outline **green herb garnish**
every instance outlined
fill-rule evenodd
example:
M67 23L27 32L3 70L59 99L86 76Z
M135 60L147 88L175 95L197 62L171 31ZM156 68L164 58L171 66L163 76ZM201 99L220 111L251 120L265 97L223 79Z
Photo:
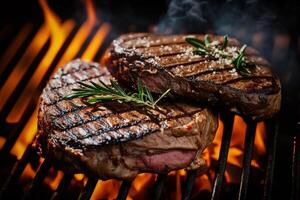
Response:
M73 93L64 98L73 98L77 97L82 98L87 98L87 103L93 104L98 102L111 101L117 101L121 103L126 103L131 102L140 105L149 106L147 107L155 108L158 102L167 95L170 91L170 89L166 90L158 99L154 100L153 96L147 87L143 85L141 81L138 79L137 89L137 93L133 92L127 92L115 81L111 79L110 81L110 85L105 84L103 81L99 80L100 84L90 81L90 85L82 82L78 83L82 86L79 88L73 89Z
M232 59L232 63L239 72L242 68L242 66L244 55L245 50L247 46L248 45L243 45L241 49L240 48L239 53L237 57L233 60Z
M228 37L226 34L224 37L223 35L223 39L222 48L221 49L223 50L227 47L228 43Z
M209 47L210 43L210 40L208 35L206 34L204 38L204 43L206 47Z
M245 50L247 47L247 45L243 45L241 49L239 50L238 55L235 59L233 55L225 51L226 48L228 44L228 37L227 35L223 36L223 40L222 45L221 47L213 47L213 46L208 35L204 35L204 41L199 40L195 38L189 37L186 38L186 42L187 42L196 48L192 51L196 54L201 55L205 55L214 58L222 57L223 58L229 59L235 68L237 72L246 72L250 75L250 71L247 68L248 65L245 59ZM246 73L242 73L240 74L244 74Z

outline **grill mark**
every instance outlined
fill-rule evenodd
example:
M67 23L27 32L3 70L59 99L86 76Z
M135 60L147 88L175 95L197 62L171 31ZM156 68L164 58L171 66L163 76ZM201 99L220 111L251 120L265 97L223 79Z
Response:
M176 63L166 64L160 64L158 60L158 63L164 68L171 69L181 65L183 65L183 66L191 64L195 64L202 61L206 61L206 59L202 58L202 59L191 61L184 62L180 63L181 62Z
M184 45L172 44L173 45L166 46L162 45L158 47L150 47L146 49L142 49L138 50L135 51L141 54L146 54L156 56L164 55L166 53L186 52L189 48L191 50L194 48L188 44ZM132 51L131 49L130 51Z
M65 76L70 75L72 75L78 72L85 72L91 69L98 69L98 67L93 65L86 66L82 65L81 64L78 68L78 69L73 70L69 72L65 72L61 71L61 74L57 77L53 77L53 79L60 79ZM106 74L104 73L99 70L99 72L101 72L102 74Z
M61 84L62 85L70 84L75 83L76 83L80 82L84 80L92 77L103 76L103 75L97 73L99 72L94 73L89 71L89 72L82 73L78 72L72 76L67 77L63 78L62 78L59 80L58 80ZM53 85L50 85L50 87L53 87ZM59 85L58 87L60 87Z
M92 76L85 79L79 80L72 83L64 83L62 86L58 87L48 87L52 90L54 90L62 88L66 86L74 85L80 83L78 82L88 81L92 79L94 79L99 78L104 76L102 75L98 75L96 76Z
M183 77L191 79L196 79L200 78L200 77L205 75L210 74L213 72L221 72L223 71L228 72L236 67L232 67L229 65L223 65L222 67L216 68L207 69L191 75L185 76L181 76ZM257 76L252 76L250 77L255 77L260 75L255 75ZM264 67L266 66L262 66L260 67ZM270 77L272 76L268 76L266 77Z
M73 112L80 111L87 108L91 108L91 106L89 106L86 104L83 105L85 106L76 106L71 108L70 110L63 112L57 104L52 104L54 105L47 106L47 109L52 106L55 106L60 113L60 115L51 115L54 117L59 117L57 118L63 117L63 116ZM96 103L98 104L93 104L93 108L94 108L98 107L96 106L102 103ZM109 102L106 102L105 105L108 105L105 107L110 107ZM128 106L126 109L127 110L133 109ZM118 112L119 109L115 109L115 110L112 111L114 112ZM113 105L112 108L113 110Z
M104 128L100 129L96 131L98 135L106 134L108 132L116 131L122 128L125 128L137 125L143 122L151 122L151 120L141 121L143 120L136 120L138 121L134 121L126 123L125 123L119 126L108 126ZM79 139L86 139L93 135L95 135L91 132L90 131L88 135L87 133L85 137L80 137L76 136L78 140ZM67 131L67 130L71 132L72 132L71 130L75 128L78 128L78 126L76 126L66 130L61 130L63 131ZM91 123L90 121L89 123Z
M219 64L221 65L216 65L213 67L209 68L210 63L198 62L200 63L196 62L195 63L191 63L183 65L181 64L178 65L170 68L166 68L166 70L170 71L172 73L177 76L188 77L196 76L202 73L210 72L219 70L220 69L225 69L230 68L228 69L233 69L233 67L228 66L230 65ZM179 70L179 72L176 72L176 70ZM176 67L181 67L177 69L176 68ZM195 71L200 70L197 72ZM195 64L197 65L194 65Z
M199 78L204 75L209 74L213 72L229 71L233 69L235 67L229 67L225 68L223 67L221 68L213 68L198 72L198 73L192 75L186 76L184 76L182 77L195 79Z
M179 37L177 41L174 41L174 37L172 36L169 38L167 39L170 39L169 42L165 42L161 40L166 38L159 39L161 38L159 37L158 36L156 40L154 40L153 35L145 34L145 35L140 37L138 36L134 38L132 38L124 42L123 43L125 48L134 48L132 47L139 48L146 48L154 46L168 45L175 44L184 44L186 43L185 40L181 40L183 39ZM145 44L136 45L132 45L133 44L135 44L137 39L146 40L148 40L147 43L149 43L150 46L145 46ZM129 42L131 42L131 45L128 45L124 44ZM158 40L160 40L160 42L155 42ZM149 41L149 39L150 39L152 40ZM151 43L152 41L152 45Z
M82 123L78 123L78 121L76 124L72 125L72 123L69 124L71 125L67 127L59 130L64 131L83 125L84 124L85 124L95 121L99 120L103 118L111 117L111 116L123 113L129 112L132 109L124 109L126 110L121 110L118 112L112 112L104 115L94 116L89 119L90 120L82 121ZM64 114L64 115L57 118L62 118L67 116L67 114ZM79 109L71 113L73 113L77 111L82 111Z
M166 64L163 65L164 68L171 69L181 65L186 66L184 65L195 64L199 62L204 61L217 60L215 59L207 59L203 57L200 58L202 59L197 60L184 62L180 63Z
M49 95L48 94L47 92L47 97L48 97L51 103L47 103L44 105L50 106L60 102L61 101L65 100L63 95L62 97L60 93L58 93L58 90L64 88L65 86L62 87L55 88L51 89L53 88L49 88L51 91L52 92L58 96L59 98L56 100L51 99ZM82 81L90 80L98 78L99 77L92 77L94 78L85 79L87 80L79 81L80 82L84 82ZM70 84L67 86L76 85L74 84L79 83L77 82L75 83ZM76 98L71 98L74 99Z
M131 38L125 42L123 42L125 48L131 48L135 46L135 48L146 48L156 46L166 45L177 44L187 44L186 40L185 42L186 35L167 36L157 36L150 34L145 34L141 36L137 36L133 38ZM133 40L138 40L136 39L147 40L151 40L147 42L149 42L150 46L140 45L129 45L125 46L126 45L125 43L131 42L133 44L136 42ZM220 42L221 45L222 43L223 38L216 37L212 36L211 38L212 40L216 40ZM232 41L232 39L230 37L228 46L235 46L237 45L235 41ZM200 35L194 35L197 39L204 40L204 37L197 37ZM163 39L167 40L169 42L164 42ZM155 42L158 40L160 40L160 42ZM176 38L176 41L174 41L174 38ZM152 44L151 42L152 40Z
M150 119L155 123L157 122L157 118L152 114L150 112L146 112L149 110L142 107L137 107L136 110L137 112L144 115ZM138 118L139 117L141 116L135 115L135 113L132 113L132 115ZM159 125L158 123L157 125Z
M141 107L142 108L138 108L138 111L143 114L149 117L151 120L152 121L156 124L159 125L160 121L159 122L159 118L160 120L159 115L156 115L150 112L148 109ZM165 116L162 112L158 111L159 113ZM158 108L156 111L159 110Z
M144 56L143 54L143 58L145 59L154 58L156 57L160 58L169 56L173 56L184 53L185 52L175 52L173 53L166 54L160 55L148 56Z
M109 141L109 143L101 138L101 139L98 144L95 144L89 145L89 148L99 148L99 146L105 144L105 143L108 144L114 145L124 141L138 139L146 135L154 133L160 129L158 128L154 128L156 129L151 128L145 129L142 127L141 128L141 124L136 124L138 125L133 125L138 127L142 130L139 135L129 134L129 140L126 136L119 133L117 131L119 131L120 130L116 130L117 135L119 136L119 138L113 137L112 136L112 140ZM90 138L93 139L98 139L96 138L100 136L94 136ZM87 145L85 144L79 144L82 145ZM83 139L87 139L89 138L85 138ZM122 129L121 127L120 129Z
M149 120L141 121L143 120L135 121L133 122L135 123L130 123L122 125L123 126L117 126L109 128L111 129L103 130L98 130L97 133L101 134L112 131L116 131L122 128L126 128L137 125L141 125L142 123L153 122L150 118ZM186 114L179 115L171 118L161 119L160 118L159 123L163 122L161 121L174 120L186 117L190 117L198 112L199 111L195 111L195 112L190 113L186 115ZM88 137L80 138L78 139L86 139L90 137L91 136L87 136ZM70 130L69 128L68 130Z
M269 76L261 76L257 75L259 76L244 77L240 77L230 80L220 83L222 85L226 85L230 84L243 80L252 80L254 78L265 79L269 79L273 81L274 79L273 77Z
M153 47L157 47L162 45L164 46L176 44L176 45L179 44L179 45L182 44L186 44L185 40L184 42L176 42L172 43L174 42L167 43L163 43L153 44L151 46L151 42L149 46L139 45L140 46L135 46L136 49L141 49ZM125 47L128 48L133 48L133 46L129 46L131 47Z
M121 128L132 126L141 123L149 122L153 122L158 125L160 126L160 123L165 120L174 119L182 117L189 117L200 111L196 110L197 111L189 112L189 113L185 111L183 113L176 116L169 117L165 116L164 118L157 118L152 114L147 113L145 116L147 118L148 116L149 120L145 120L145 118L138 120L131 121L121 126L111 126L107 124L106 120L102 120L102 121L98 123L106 124L103 126L107 128L102 128L101 132L100 133L117 130ZM84 127L84 125L86 125L93 122L98 120L105 119L112 116L117 117L122 120L121 114L131 111L130 108L125 110L124 110L117 113L112 112L105 115L101 115L96 117L94 117L88 120L83 120L79 123L73 123L69 116L64 116L62 117L67 117L67 120L70 120L67 127L59 130L62 131L67 131L72 132L70 130L75 128L81 126L81 128L85 130L85 131L88 135L86 138L93 134L90 129ZM137 117L140 117L136 115L134 115L136 114L130 113ZM80 116L77 117L81 118ZM178 107L178 105L175 106Z

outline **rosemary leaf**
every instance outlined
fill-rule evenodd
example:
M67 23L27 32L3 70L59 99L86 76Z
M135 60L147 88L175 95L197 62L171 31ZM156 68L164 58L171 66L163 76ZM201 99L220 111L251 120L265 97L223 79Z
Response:
M228 36L226 35L224 36L223 37L223 41L221 49L223 50L227 47L228 43Z
M83 98L87 98L86 102L92 104L105 101L117 101L121 103L128 102L135 103L139 105L149 106L147 107L155 108L157 103L169 93L170 89L164 92L158 99L154 101L154 99L151 93L147 87L143 85L141 81L138 79L137 88L138 92L127 92L115 81L111 79L110 81L110 85L105 84L103 81L99 80L100 84L96 83L92 81L88 84L82 82L78 82L82 87L73 89L73 93L69 94L64 98L77 98L75 97Z
M148 88L145 86L144 88L147 99L148 100L153 104L154 102L153 96L152 95Z
M202 55L206 55L208 53L205 49L199 48L198 48L193 51L195 54Z
M210 44L210 40L209 35L206 34L204 38L204 43L207 48Z
M144 100L144 88L140 79L138 79L137 87L138 89L138 97L142 100Z
M195 38L189 37L188 37L184 40L187 40L185 41L197 48L205 49L205 45L202 41Z
M240 48L238 57L233 60L232 63L239 72L242 68L242 64L244 56L245 48L246 50L247 45L243 45L241 49Z
M185 41L195 47L193 51L194 54L203 55L214 59L218 59L219 57L224 58L229 60L240 74L243 75L246 73L249 75L251 73L250 69L247 68L250 67L249 60L248 62L245 58L245 50L247 47L247 45L243 45L239 51L237 56L236 59L233 55L233 53L227 52L225 50L228 44L228 37L227 35L223 36L223 42L221 47L216 46L212 46L212 44L210 40L209 35L205 35L204 37L204 41L199 40L195 38L187 37Z
M154 107L163 97L164 97L172 90L170 89L166 90L153 104Z

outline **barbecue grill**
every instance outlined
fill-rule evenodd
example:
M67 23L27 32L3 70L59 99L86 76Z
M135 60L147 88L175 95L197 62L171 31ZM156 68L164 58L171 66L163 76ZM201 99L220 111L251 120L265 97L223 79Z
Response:
M102 188L98 185L101 180L82 175L64 174L60 171L55 170L48 158L41 158L32 147L32 143L36 130L38 98L50 77L61 65L74 58L80 58L102 62L106 49L112 40L122 32L135 31L149 31L158 19L150 12L141 13L144 19L143 23L129 21L132 19L124 19L126 23L120 25L114 17L116 1L94 4L88 0L80 7L87 7L82 13L77 13L70 18L70 14L80 3L74 3L67 9L69 2L62 0L64 10L48 1L40 0L39 2L29 1L20 7L28 8L31 13L28 18L12 23L5 13L6 23L1 24L0 37L1 46L0 53L0 128L1 132L0 143L1 176L0 181L0 199L61 199L65 198L76 199L100 198L96 195L102 190L113 192L105 197L120 199L132 198L143 199L145 195L130 196L130 190L135 181L116 181L110 184L111 188ZM292 21L300 15L294 12L286 32L274 34L272 38L272 50L269 57L280 77L283 85L283 96L282 111L271 119L261 122L257 122L244 119L247 128L245 134L241 134L244 139L242 145L241 166L232 165L228 160L231 149L232 135L237 117L232 113L224 111L219 115L223 128L219 132L221 138L217 160L212 158L205 176L210 185L209 189L201 189L198 183L202 181L194 171L184 172L183 170L169 174L152 174L144 188L140 190L150 199L278 199L299 199L300 181L300 108L298 104L300 100L299 86L297 76L300 51L300 32L294 28L297 22ZM257 130L258 123L263 123L266 128L265 142L266 153L254 159L256 149L255 141L259 134ZM158 16L166 12L166 3L157 4L148 6L156 8L154 13ZM298 5L287 2L287 9L280 12L279 19L286 18L288 13ZM263 33L257 31L252 40L252 46L259 48ZM227 175L230 170L234 170L234 181L228 181ZM133 10L141 8L137 2L127 2L129 6L133 6ZM110 11L112 18L102 16ZM285 72L279 66L287 65ZM97 15L97 9L104 12ZM8 10L13 9L12 5L8 5ZM255 159L260 164L252 164ZM24 13L26 9L21 9L20 14Z

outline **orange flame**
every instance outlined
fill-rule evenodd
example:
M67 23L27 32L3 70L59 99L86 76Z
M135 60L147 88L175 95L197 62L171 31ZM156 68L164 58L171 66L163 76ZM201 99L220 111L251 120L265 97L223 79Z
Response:
M60 60L55 71L57 70L57 68L61 66L67 62L73 59L79 51L84 42L92 31L92 29L97 21L95 10L94 6L91 0L86 0L86 4L87 14L88 17L86 22L82 25L74 37L73 41L72 42L64 53L64 54Z
M1 67L0 70L0 74L1 74L13 57L16 51L16 49L20 49L19 48L23 42L29 34L32 28L32 25L30 24L24 24L24 25L21 30L18 34L14 39L10 46L9 46L7 50L0 58Z
M61 24L60 20L49 7L45 0L39 0L41 6L44 12L46 23L50 30L51 34L51 43L49 49L39 64L26 87L12 110L8 116L7 121L11 123L15 123L19 121L22 115L30 101L32 97L27 94L33 94L37 88L38 85L44 76L46 72L52 61L62 45L67 36L75 25L74 21L69 20L62 24Z
M100 181L102 180L98 181L95 189L91 198L92 199L107 199L111 200L116 198L121 184L121 182L116 180L114 180Z
M43 24L40 28L22 56L16 65L15 65L13 70L6 81L3 85L0 90L0 112L5 104L9 97L17 86L22 78L37 55L39 51L43 46L46 42L49 37L49 27L45 24Z
M33 40L26 50L25 53L13 70L13 71L3 87L0 90L0 94L6 97L0 99L0 110L13 90L17 85L35 57L45 44L50 37L50 45L46 53L37 67L21 95L6 119L8 123L17 123L22 116L31 99L39 84L62 45L75 25L75 20L69 20L62 22L58 16L53 12L45 0L39 0L39 2L44 14L45 22L35 36ZM97 20L95 10L91 0L86 0L87 18L86 22L81 27L78 31L56 67L55 72L58 66L67 61L73 58L89 35ZM37 108L36 108L18 138L11 151L11 153L20 159L28 145L31 143L37 131ZM95 36L85 52L84 52L83 57L88 60L92 60L95 55L98 48L100 47L110 28L108 24L104 23L98 30ZM49 183L50 187L54 189L57 185L62 177L62 173L58 173L55 177L45 179L45 182ZM30 166L27 166L23 174L24 177L33 177L34 173ZM86 180L82 174L74 175L76 181L81 181ZM0 138L0 146L5 142L5 138Z
M54 13L48 5L46 0L38 0L43 11L45 18L45 22L38 31L34 38L17 64L6 82L0 89L0 111L5 104L7 100L20 81L39 52L50 37L50 45L48 50L35 70L33 75L29 81L17 102L6 119L8 123L17 123L22 116L34 93L45 74L48 68L72 30L75 26L74 20L69 20L62 22L58 16ZM75 58L83 44L96 26L98 30L83 53L81 58L87 60L93 60L99 48L110 30L110 25L105 23L97 27L97 20L95 9L92 0L86 0L87 19L79 28L67 49L63 54L58 63L54 72L62 65L70 60ZM236 182L240 178L235 174L233 169L241 169L242 165L246 130L247 125L242 118L236 116L234 120L234 126L228 156L228 165L225 175L227 182ZM10 152L20 160L27 146L32 142L33 138L37 131L37 108L26 124L13 148ZM127 199L144 199L150 192L144 189L152 187L157 176L153 174L146 174L139 174L132 183ZM98 182L91 198L94 199L115 199L122 182L115 180L109 180L107 181L98 181ZM265 124L262 122L257 124L254 146L254 156L251 165L260 169L260 159L266 152L265 142L266 136ZM219 126L213 143L204 151L203 156L206 160L209 168L218 160L222 140L222 136L224 127L223 122L219 120ZM214 171L210 169L207 173L196 178L195 183L194 192L211 191L212 187L211 181L214 177ZM184 169L176 172L172 172L168 175L175 177L175 181L174 199L182 199L181 182L186 176ZM56 189L63 175L60 171L46 178L45 183L49 185L52 190ZM27 165L21 177L32 178L36 172L28 165ZM82 174L75 174L74 180L81 183L86 182L87 178ZM13 44L19 45L24 38L21 33ZM0 136L0 147L5 142L4 138ZM7 56L8 61L12 56L8 51Z

